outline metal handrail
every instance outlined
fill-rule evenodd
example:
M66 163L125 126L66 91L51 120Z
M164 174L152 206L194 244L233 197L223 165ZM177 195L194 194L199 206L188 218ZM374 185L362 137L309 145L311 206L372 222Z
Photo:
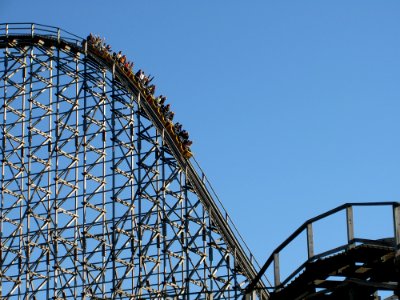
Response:
M258 282L273 262L274 264L274 286L271 286L271 289L279 289L283 287L288 283L309 263L316 260L331 254L346 250L355 246L356 243L370 243L375 244L373 240L359 239L354 237L353 207L389 206L391 206L393 211L394 241L395 242L394 246L396 250L396 255L400 257L400 202L371 202L369 203L349 203L339 206L306 221L273 251L255 278L246 288L245 294L250 294L255 288ZM347 235L347 244L339 246L337 248L326 251L316 255L314 253L314 248L312 228L313 223L343 211L346 211ZM279 253L283 250L293 241L303 233L306 233L307 239L308 259L299 267L294 271L283 281L280 280Z
M79 47L81 47L84 40L84 38L78 36L70 32L57 27L44 25L37 23L0 23L0 36L19 35L31 35L32 37L37 36L50 37L54 39L61 40L70 43L74 44Z

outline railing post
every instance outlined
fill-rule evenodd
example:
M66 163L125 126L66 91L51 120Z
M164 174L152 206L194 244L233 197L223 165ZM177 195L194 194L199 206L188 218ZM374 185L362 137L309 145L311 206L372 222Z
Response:
M33 39L34 35L34 24L31 24L31 36Z
M5 32L7 39L8 37L8 26L10 25L6 24L5 28Z
M57 30L57 39L58 43L60 43L61 35L59 27Z
M280 279L280 270L279 257L279 253L274 253L274 282L275 288L281 284Z
M399 204L395 204L394 206L393 204L393 213L394 225L395 251L395 257L397 261L400 259L400 206Z
M313 232L313 227L312 223L308 223L310 224L307 224L307 243L308 255L308 259L309 259L313 258L314 254L314 249Z
M347 237L349 248L353 248L355 246L354 243L354 227L353 212L353 208L354 207L350 206L346 208L347 229Z

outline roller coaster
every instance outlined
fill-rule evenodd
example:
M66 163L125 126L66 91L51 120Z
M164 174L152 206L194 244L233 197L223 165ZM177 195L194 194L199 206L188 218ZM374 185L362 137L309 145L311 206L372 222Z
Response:
M352 232L351 204L338 209L348 211L348 244L320 255L314 255L312 236L312 220L308 222L278 248L262 268L256 261L230 218L187 144L162 112L155 96L131 70L118 62L110 53L95 46L88 40L56 27L27 23L0 24L0 95L2 102L0 110L1 133L0 270L0 299L208 299L374 299L378 290L392 291L395 298L399 295L398 265L400 220L398 203L374 204L391 206L393 213L394 236L384 241L355 239ZM284 281L280 282L279 253L303 230L307 231L309 256L306 262ZM274 285L270 284L264 274L274 263ZM339 283L329 279L338 273L346 278Z
M245 294L249 297L257 288L257 284L268 269L272 269L274 283L270 288L270 300L297 299L330 300L337 299L349 300L356 299L371 299L378 300L383 298L379 295L383 292L390 295L386 299L390 300L399 299L400 291L400 203L396 202L379 202L375 203L351 203L343 205L322 214L307 221L301 226L279 246L272 253L257 275L246 288ZM389 235L382 238L374 239L357 236L355 229L356 218L353 210L367 208L373 209L369 215L377 215L377 211L384 209L384 215L380 218L376 217L380 222L385 221L392 229L392 233L388 230ZM322 233L329 239L336 235L338 230L343 229L345 237L339 245L329 249L315 251L314 227L332 217L338 217L345 226L340 226L337 221L330 226L329 230ZM289 246L302 237L304 245L297 248L297 255L301 257L301 250L306 249L307 253L303 263L281 281L280 254Z

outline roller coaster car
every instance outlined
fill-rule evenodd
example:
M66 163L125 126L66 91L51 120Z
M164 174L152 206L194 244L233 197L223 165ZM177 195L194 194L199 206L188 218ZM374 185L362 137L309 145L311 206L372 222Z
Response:
M183 154L186 159L190 159L193 155L191 151L189 150L185 150Z
M112 66L114 63L115 62L111 54L107 51L102 51L100 50L91 43L86 41L87 44L90 49L90 51L95 53L98 56L103 59L107 62L109 66ZM136 80L135 80L133 75L132 72L128 72L123 68L116 64L117 68L119 68L125 75L136 83Z
M95 47L90 43L88 43L88 44L93 52L95 52L95 54L109 62L111 62L112 58L110 54L104 51L101 51Z
M152 107L158 115L159 119L162 120L163 123L167 130L170 134L174 140L174 141L178 146L180 151L186 159L190 159L193 155L189 148L185 147L175 132L173 123L169 121L166 120L162 112L161 113L161 108L156 105L155 100L150 94L146 98L147 101Z
M162 122L178 146L179 149L183 156L187 159L191 158L193 155L189 148L185 147L175 132L173 123L166 120L160 108L156 105L154 97L149 92L146 88L143 88L141 84L137 81L132 71L124 67L117 64L117 68L118 68L131 80L139 87L144 94L146 100L157 114L159 118ZM102 51L95 47L90 42L86 41L87 44L91 51L108 62L108 63L114 64L114 59L108 51Z

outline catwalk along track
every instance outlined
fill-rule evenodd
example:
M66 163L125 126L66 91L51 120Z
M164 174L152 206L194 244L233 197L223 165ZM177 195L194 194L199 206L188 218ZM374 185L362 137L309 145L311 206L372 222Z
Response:
M275 249L256 277L246 288L246 292L248 299L257 288L257 284L262 275L269 270L273 273L274 285L269 288L271 300L298 300L302 299L323 300L349 300L384 299L391 300L400 298L400 202L378 202L376 203L352 203L340 206L307 221L294 232L291 236ZM282 271L281 264L287 257L281 255L289 246L296 244L295 250L290 252L295 257L302 257L302 253L306 253L306 261L295 269L291 264L292 272L282 280L281 275ZM336 220L328 229L322 230L324 243L329 244L340 236L341 243L332 248L327 248L320 244L315 243L314 231L320 226L326 225L328 220ZM373 234L369 232L364 232L365 227L368 227L368 223L375 224L371 227L376 230L383 238L368 239L362 236ZM368 214L368 221L364 225L360 219ZM296 242L302 241L299 247ZM369 214L365 213L368 208ZM354 209L358 214L354 214ZM359 225L357 229L355 224Z

